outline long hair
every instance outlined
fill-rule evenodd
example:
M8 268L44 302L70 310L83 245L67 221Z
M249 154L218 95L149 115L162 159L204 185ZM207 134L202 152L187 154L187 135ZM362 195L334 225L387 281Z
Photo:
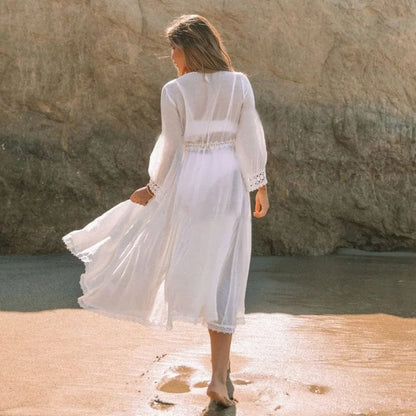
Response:
M182 15L173 21L166 30L166 35L170 43L175 45L184 51L186 66L189 71L202 72L211 72L223 70L226 71L233 71L231 60L222 42L220 35L213 25L205 18L199 15Z

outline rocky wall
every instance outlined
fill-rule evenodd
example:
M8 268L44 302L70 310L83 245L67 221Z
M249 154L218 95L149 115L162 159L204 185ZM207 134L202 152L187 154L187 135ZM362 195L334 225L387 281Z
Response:
M259 1L231 0L208 2L162 1L124 0L2 0L0 8L0 253L47 253L63 251L61 236L70 230L81 227L107 209L128 197L133 189L147 182L147 160L160 129L159 96L162 85L176 76L163 30L174 17L186 13L199 13L211 20L222 34L236 70L245 72L251 79L259 112L264 124L269 150L268 174L271 211L263 220L254 219L253 249L255 254L320 254L332 252L339 247L353 247L371 250L416 249L416 2L409 0L292 0Z

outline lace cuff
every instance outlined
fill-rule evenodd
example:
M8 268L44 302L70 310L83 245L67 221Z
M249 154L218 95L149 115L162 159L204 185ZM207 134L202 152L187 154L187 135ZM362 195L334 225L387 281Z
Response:
M267 184L267 181L266 174L265 170L262 170L262 171L253 176L249 177L248 180L248 191L251 192Z
M157 184L151 179L150 179L148 183L148 185L152 193L155 195L159 192L160 188L161 187Z

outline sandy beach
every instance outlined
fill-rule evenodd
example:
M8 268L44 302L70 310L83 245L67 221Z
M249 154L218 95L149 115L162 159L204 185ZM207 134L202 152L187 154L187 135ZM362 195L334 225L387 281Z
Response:
M317 257L259 257L253 258L247 294L247 323L237 328L232 346L231 377L238 403L236 407L222 409L209 402L205 392L210 372L208 335L205 327L176 322L172 331L144 327L137 323L110 318L78 307L76 299L81 293L78 281L83 268L81 263L69 254L50 256L0 256L0 330L1 338L0 361L0 416L150 416L155 415L328 416L416 416L416 278L416 255L411 253L366 256L351 250L337 255Z

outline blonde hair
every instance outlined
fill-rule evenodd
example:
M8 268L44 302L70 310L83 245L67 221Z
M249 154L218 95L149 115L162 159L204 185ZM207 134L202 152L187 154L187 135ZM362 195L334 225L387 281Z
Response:
M231 60L222 42L220 35L213 25L205 18L199 15L182 15L173 21L166 30L166 35L170 42L183 50L185 57L186 67L189 71L202 72L211 72L223 70L226 71L233 71Z

